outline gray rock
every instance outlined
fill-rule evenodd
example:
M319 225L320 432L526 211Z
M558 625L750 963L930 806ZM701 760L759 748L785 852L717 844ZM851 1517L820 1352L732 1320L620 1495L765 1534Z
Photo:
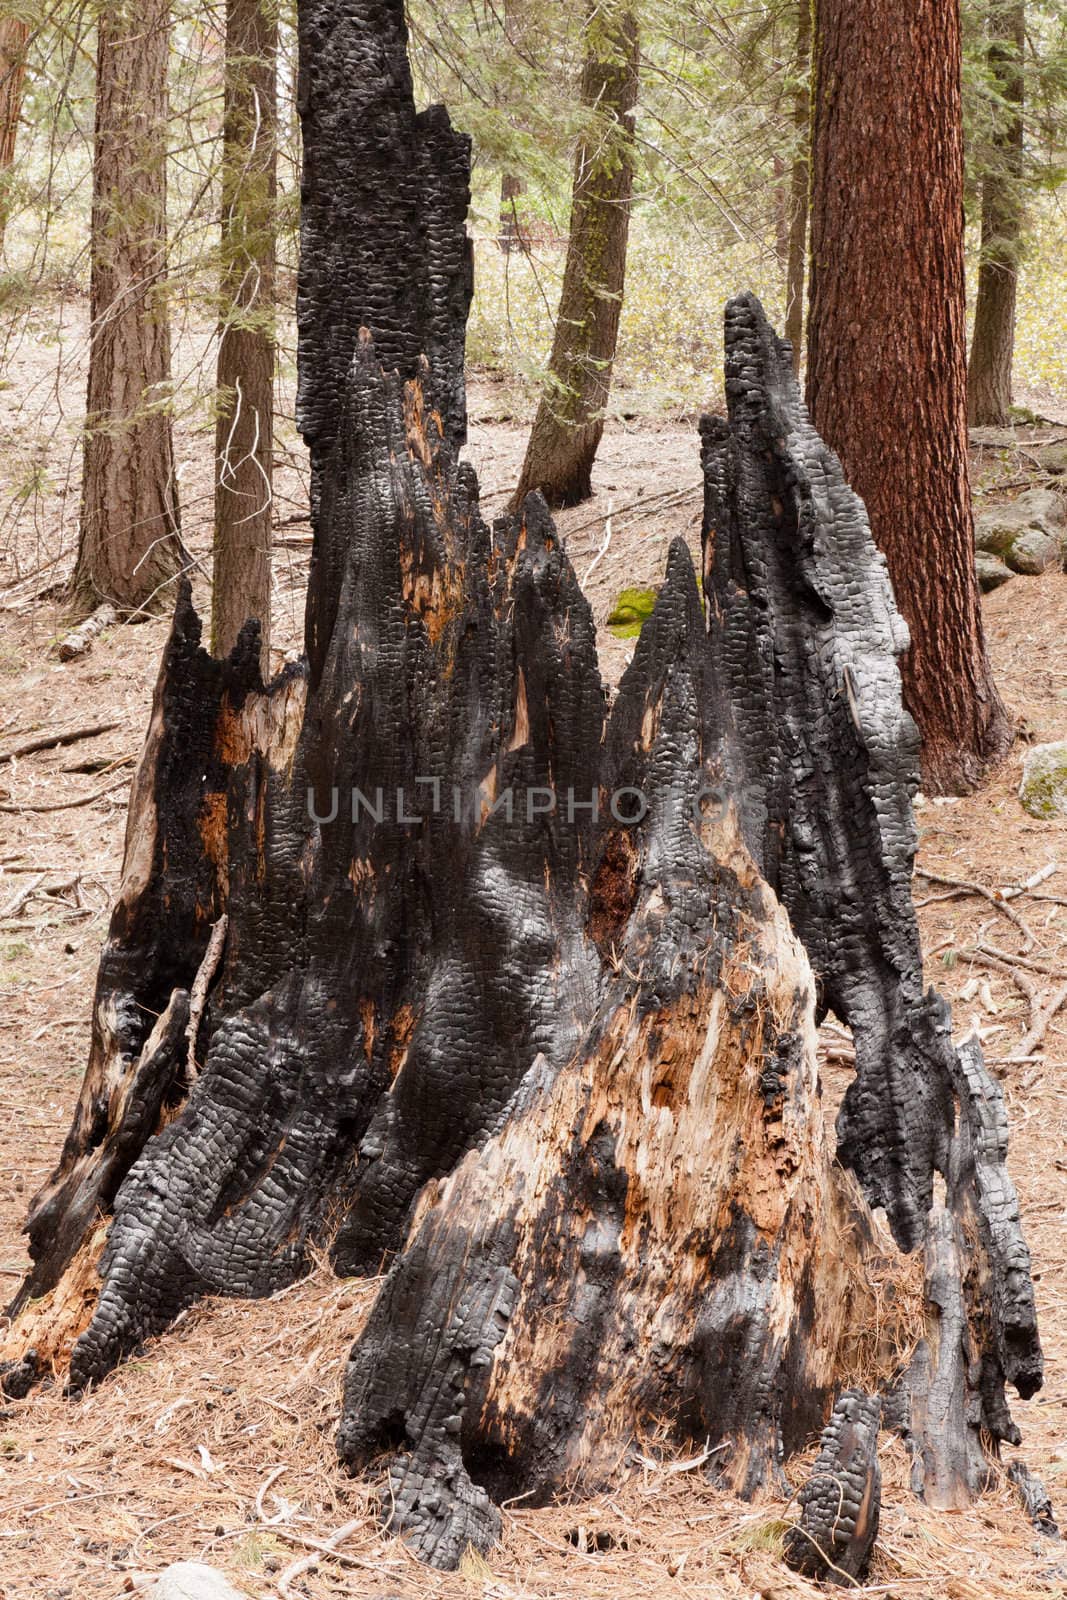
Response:
M1019 797L1025 810L1033 816L1045 820L1054 820L1067 816L1067 741L1034 746L1025 757L1019 792Z
M1061 560L1061 539L1054 533L1033 527L1026 530L1015 539L1006 555L1007 563L1015 572L1032 575L1039 575Z
M1036 531L1055 541L1059 541L1064 525L1064 501L1058 493L1050 489L1033 488L1018 496L1016 500L991 506L977 514L975 526L976 547L980 550L1010 560L1011 551L1018 540L1032 531ZM1031 565L1019 570L1033 570ZM1034 559L1024 556L1024 561Z
M248 1595L234 1588L220 1571L200 1562L178 1562L165 1569L148 1592L148 1600L248 1600Z
M990 592L1009 580L1014 574L997 556L981 550L976 554L976 566L980 588L983 593Z
M1031 446L1028 453L1039 462L1042 469L1048 472L1058 474L1067 473L1067 443L1061 442L1055 444Z

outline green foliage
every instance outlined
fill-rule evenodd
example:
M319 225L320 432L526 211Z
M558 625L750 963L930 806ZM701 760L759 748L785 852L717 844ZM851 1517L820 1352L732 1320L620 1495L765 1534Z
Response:
M725 301L744 287L756 290L775 317L782 318L783 287L774 263L735 243L733 248L711 250L695 226L680 220L673 228L665 208L641 205L631 226L626 282L611 407L624 414L699 409L715 404L721 395L722 314ZM563 267L564 241L547 239L528 254L501 252L483 233L476 243L475 297L468 337L468 356L472 366L518 378L518 408L526 414L545 375Z

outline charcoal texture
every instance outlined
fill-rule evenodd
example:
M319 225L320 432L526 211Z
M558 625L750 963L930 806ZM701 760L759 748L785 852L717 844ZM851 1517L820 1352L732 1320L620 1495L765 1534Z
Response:
M881 1475L876 1456L882 1401L857 1389L843 1392L823 1433L820 1450L809 1477L799 1495L801 1516L786 1538L785 1559L794 1569L830 1583L845 1585L864 1577L879 1527Z
M911 805L918 772L918 733L902 704L897 658L907 645L907 630L893 600L885 560L874 547L864 506L846 483L839 463L814 431L801 402L787 347L775 337L753 296L741 296L726 316L727 419L709 418L702 425L705 490L704 542L711 650L732 709L746 835L768 881L786 905L819 978L824 1004L854 1031L857 1067L839 1123L839 1158L856 1170L871 1204L884 1207L903 1248L922 1240L935 1170L945 1171L953 1118L952 1053L947 1006L923 989L921 948L910 888L916 841Z

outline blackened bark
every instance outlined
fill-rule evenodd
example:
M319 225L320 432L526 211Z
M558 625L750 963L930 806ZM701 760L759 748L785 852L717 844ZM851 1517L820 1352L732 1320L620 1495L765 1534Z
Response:
M911 645L902 663L904 698L921 731L923 784L934 793L971 789L1010 746L1010 727L986 658L975 564L967 453L960 24L958 0L922 0L906 8L886 0L815 0L811 246L807 392L813 424L838 456L868 511L876 543L886 555L898 603L911 631Z
M786 1535L785 1557L789 1566L833 1584L858 1580L865 1575L879 1526L881 1475L877 1460L878 1433L881 1423L881 1399L850 1389L841 1396L822 1436L821 1448L807 1483L800 1492L801 1518Z
M22 1391L38 1370L58 1370L81 1389L203 1293L266 1295L297 1276L315 1242L345 1271L388 1270L347 1369L338 1447L353 1469L386 1460L394 1522L424 1558L444 1567L496 1537L501 1498L604 1484L643 1427L714 1444L721 1481L750 1495L821 1425L858 1370L890 1396L922 1476L948 1497L975 1491L981 1441L1015 1438L1004 1383L1030 1395L1042 1380L1028 1259L1006 1166L1003 1112L975 1045L953 1050L945 1005L924 993L911 896L915 730L901 705L896 660L905 636L862 506L805 417L788 358L752 296L727 309L727 420L705 424L704 595L681 540L609 715L590 612L541 497L487 528L472 471L457 463L462 371L387 371L352 308L411 294L410 315L446 359L463 345L466 161L442 111L416 121L407 92L381 112L407 140L406 211L386 188L340 216L362 238L368 283L345 279L351 351L330 344L330 284L305 262L303 384L335 382L336 411L311 411L316 552L305 661L263 685L254 623L225 662L204 652L187 588L177 610L131 806L123 880L99 972L91 1061L64 1154L29 1219L34 1268L15 1303L0 1380ZM358 172L382 135L378 117L346 118L333 97L369 94L358 76L369 14L390 27L392 84L404 46L401 9L368 0L349 55L303 85L312 171L344 141ZM900 1243L930 1252L926 1337L912 1354L881 1325L874 1279L906 1270L871 1207L884 1206ZM820 1106L815 1030L820 991L853 1026L858 1066L833 1153ZM835 1449L849 1483L846 1557L861 1566L871 1531L869 1430L850 1456L840 1426ZM970 1242L968 1271L944 1272L926 1210L940 1170L949 1226ZM305 41L332 12L332 0L306 0ZM450 339L436 317L455 293L462 325ZM384 323L391 368L409 356L397 327Z
M995 109L997 124L982 185L980 262L974 324L968 374L968 419L971 425L1005 425L1010 417L1019 253L1023 226L1024 99L1025 81L1023 58L1026 42L1025 0L998 0L989 13L989 64L1001 103Z
M638 31L635 13L613 2L609 7L593 7L587 17L580 99L593 124L579 145L575 165L569 242L547 383L536 414L512 507L519 509L529 491L539 490L550 506L571 506L592 495L591 471L603 430L622 308L634 167L634 111L638 87Z
M108 601L124 612L170 612L174 603L174 581L183 561L174 470L170 401L171 356L166 274L167 252L166 196L167 72L170 31L169 0L137 5L126 0L101 8L98 25L96 120L93 175L89 368L80 536L72 590L77 611L86 614Z
M469 199L469 140L453 130L441 106L415 113L404 22L393 0L320 0L299 7L300 58L298 100L302 122L304 158L301 189L301 252L297 310L299 336L297 422L310 451L312 515L316 528L306 614L307 649L313 681L319 678L336 617L346 553L344 543L321 510L324 477L337 437L352 357L362 328L369 330L382 368L415 378L425 357L429 372L426 405L440 414L444 437L457 446L466 436L466 404L463 363L466 320L473 286L473 254L464 226Z
M227 0L220 290L222 299L217 374L216 470L211 643L215 655L229 655L243 626L249 618L259 621L262 671L269 676L275 342L274 311L276 236L277 90L278 23L272 0Z

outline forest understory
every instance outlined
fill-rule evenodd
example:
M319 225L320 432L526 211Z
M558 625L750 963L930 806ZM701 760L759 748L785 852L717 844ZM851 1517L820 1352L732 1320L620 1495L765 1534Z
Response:
M635 1441L610 1493L544 1510L505 1506L503 1544L447 1576L421 1568L402 1543L379 1534L375 1486L343 1475L334 1451L343 1364L373 1300L378 1280L337 1280L325 1264L272 1300L204 1302L77 1404L47 1386L0 1412L0 1597L75 1600L126 1594L173 1559L208 1559L251 1595L477 1596L781 1596L822 1592L780 1564L781 1536L797 1508L780 1497L742 1505L708 1484L703 1454L680 1460L655 1436ZM33 439L51 439L41 499L28 498L1 538L0 757L42 733L108 726L93 737L3 763L0 802L41 808L87 799L86 805L6 816L0 859L0 1001L5 1017L0 1074L0 1275L13 1290L28 1263L20 1231L30 1198L56 1161L85 1063L94 972L119 874L129 772L138 752L168 624L164 618L113 629L82 659L60 664L53 648L67 627L62 599L47 590L69 570L77 511L76 482L63 491L63 391L48 386L56 354L43 344L0 394L0 457L6 477L25 472ZM1047 1370L1044 1390L1012 1405L1024 1440L1017 1454L1046 1482L1057 1511L1067 1498L1067 1267L1061 1245L1067 1210L1067 1010L1053 1020L1033 1060L1006 1062L1031 1023L1025 982L1054 988L1025 962L1067 970L1067 824L1032 820L1016 794L1026 744L1067 738L1067 574L1056 571L1015 579L984 599L985 622L996 678L1020 734L1007 761L985 788L965 799L921 802L919 869L995 891L1030 882L1033 888L1006 902L917 878L928 975L953 1003L957 1037L976 1026L1005 1093L1012 1135L1011 1167L1031 1248ZM699 544L701 490L695 418L611 422L594 473L595 499L558 517L571 559L595 610L604 677L616 684L634 645L607 625L621 591L658 583L672 537ZM866 1593L965 1600L1067 1592L1063 1547L1031 1530L1006 1476L965 1514L930 1513L910 1494L905 1448L884 1434L882 1529ZM284 453L275 479L274 642L278 660L298 649L310 548L298 449ZM472 382L470 447L489 514L500 508L517 475L526 435L518 420L500 421L496 384ZM207 560L211 457L191 426L178 437L182 476L190 551ZM1059 435L1059 426L1019 429L1017 447L976 451L971 466L980 492L1027 475L1026 439ZM829 1023L822 1032L824 1097L830 1125L849 1075L847 1040ZM799 1485L815 1451L788 1466ZM203 571L193 583L198 606L207 608Z

